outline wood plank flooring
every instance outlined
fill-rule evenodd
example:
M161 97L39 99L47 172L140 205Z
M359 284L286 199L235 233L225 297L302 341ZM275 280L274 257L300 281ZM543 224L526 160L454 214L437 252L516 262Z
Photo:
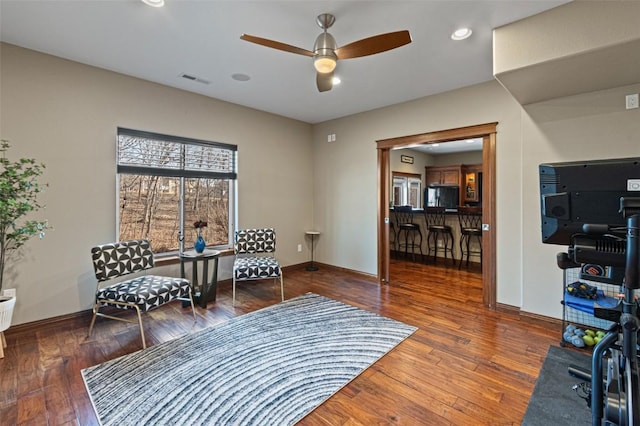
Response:
M522 321L518 315L491 311L482 306L481 274L478 268L469 270L446 266L432 266L392 260L391 285L380 287L374 278L322 265L316 273L297 268L285 272L285 298L313 292L419 327L418 331L302 420L300 425L517 425L521 422L548 347L559 343L559 327ZM0 425L94 425L98 424L80 374L81 369L141 349L137 325L98 318L93 337L86 338L90 317L84 316L35 327L19 327L17 332L8 329L6 356L0 363ZM173 303L149 313L143 319L148 346L154 345L221 322L279 301L279 289L270 282L244 284L239 288L237 308L231 308L231 287L224 282L218 289L218 300L206 309L196 308L199 315L195 326L190 310Z

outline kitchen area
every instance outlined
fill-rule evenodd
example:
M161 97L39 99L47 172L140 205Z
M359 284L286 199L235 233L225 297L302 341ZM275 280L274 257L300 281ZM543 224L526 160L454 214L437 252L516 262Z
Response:
M404 258L407 252L407 259L425 262L433 262L433 257L427 258L431 244L431 256L437 244L438 263L446 255L446 264L453 264L450 252L445 252L444 248L453 246L453 253L457 264L461 256L460 241L463 233L469 233L468 224L464 224L465 219L458 214L461 207L473 207L473 214L481 216L483 186L482 139L467 140L426 145L416 148L391 151L390 165L392 186L390 194L390 219L391 223L390 244L392 258ZM429 237L425 212L428 207L444 207L444 226L449 228L445 234L438 233ZM419 231L406 232L405 226L401 232L394 206L411 206L411 221ZM466 244L469 239L470 262L480 264L480 237L474 238L464 237L463 246L466 252ZM399 220L403 223L407 222L405 218ZM479 219L474 226L480 226Z

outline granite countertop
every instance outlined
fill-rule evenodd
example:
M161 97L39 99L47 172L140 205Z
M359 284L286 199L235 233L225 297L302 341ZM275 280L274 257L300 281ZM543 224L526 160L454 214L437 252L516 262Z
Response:
M413 210L412 208L412 213L417 214L423 213L425 209L421 208L414 208ZM457 209L446 209L445 212L445 214L457 214ZM393 212L394 210L393 206L392 208L391 206L390 211Z

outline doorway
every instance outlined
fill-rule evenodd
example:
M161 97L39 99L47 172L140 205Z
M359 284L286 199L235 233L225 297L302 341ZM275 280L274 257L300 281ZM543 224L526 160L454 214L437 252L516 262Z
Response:
M498 122L479 125L380 140L376 141L378 154L378 279L381 284L389 284L390 255L389 238L389 209L391 180L390 163L390 153L391 149L408 148L418 145L440 143L463 139L482 138L483 142L483 212L482 216L483 230L482 242L483 250L482 274L483 288L483 304L494 310L496 306L496 289L495 204L495 180L496 166L495 161L496 129Z

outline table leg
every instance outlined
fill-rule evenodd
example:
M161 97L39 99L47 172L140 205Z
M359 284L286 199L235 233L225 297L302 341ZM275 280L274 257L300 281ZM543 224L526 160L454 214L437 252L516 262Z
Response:
M217 283L218 261L217 257L212 260L214 260L213 269L211 273L211 278L207 281L209 275L208 268L210 258L204 261L203 272L203 288L201 294L199 303L201 307L206 308L207 302L214 301L216 300L217 292Z
M206 309L207 305L208 294L210 289L207 283L208 273L208 264L210 260L206 259L202 262L204 263L203 267L202 286L199 303L201 307Z
M192 276L191 285L194 304L206 309L208 301L216 301L217 291L218 263L218 255L192 258ZM184 259L182 257L180 267L181 275L184 279L185 275ZM211 277L209 280L209 263L212 258L214 260L213 269L211 273ZM202 267L202 277L198 272L198 264L201 260L204 264Z
M315 235L311 234L311 264L305 269L308 271L317 271L318 269L314 264L314 236Z
M198 276L197 260L195 258L192 262L192 280L193 298L195 303L199 303L200 298L202 297L203 290L204 289L200 288Z
M217 296L217 285L218 263L218 257L214 258L214 262L212 274L207 291L207 296L206 301L215 301Z

